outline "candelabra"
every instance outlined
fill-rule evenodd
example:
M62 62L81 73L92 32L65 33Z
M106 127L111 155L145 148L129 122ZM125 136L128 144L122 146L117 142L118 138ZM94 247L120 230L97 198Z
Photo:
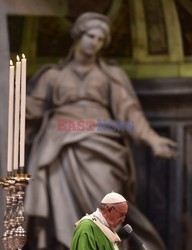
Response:
M26 242L26 232L24 228L24 223L25 219L24 212L24 202L25 188L28 184L30 179L30 175L26 174L17 174L13 176L10 176L0 179L0 184L6 192L6 197L5 195L6 202L6 206L4 216L4 227L6 228L4 233L3 234L2 238L3 248L6 250L18 250L22 249Z

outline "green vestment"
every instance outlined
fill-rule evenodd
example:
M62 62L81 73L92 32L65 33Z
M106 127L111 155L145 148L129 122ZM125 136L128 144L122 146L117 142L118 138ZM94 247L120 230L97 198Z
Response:
M101 230L92 220L86 219L87 220L83 220L77 227L74 233L74 234L70 250L114 250L114 249L113 245Z

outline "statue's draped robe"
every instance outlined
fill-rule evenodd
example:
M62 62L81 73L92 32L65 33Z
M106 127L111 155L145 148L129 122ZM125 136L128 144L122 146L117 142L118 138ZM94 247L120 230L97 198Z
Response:
M70 62L62 68L58 67L49 67L41 72L36 78L31 95L27 99L27 117L29 125L39 120L43 119L39 132L35 138L28 163L28 171L34 179L27 188L27 193L25 203L25 210L28 215L47 218L49 217L49 205L47 193L47 182L49 186L49 196L54 220L55 234L58 241L69 247L71 242L74 229L74 223L86 213L90 213L95 210L103 196L107 193L113 191L119 192L126 196L129 200L133 200L135 175L134 172L134 166L130 149L128 143L128 138L131 137L149 144L158 136L150 127L144 116L137 98L132 88L130 81L122 70L118 67L100 62L84 75L76 70ZM134 130L129 132L107 131L98 131L97 119L102 119L122 121L134 121ZM58 119L65 119L76 123L78 120L89 121L94 121L94 131L58 131Z

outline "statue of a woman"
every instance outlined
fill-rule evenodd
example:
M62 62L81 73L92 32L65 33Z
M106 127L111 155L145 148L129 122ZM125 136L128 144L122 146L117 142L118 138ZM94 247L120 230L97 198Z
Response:
M175 143L167 138L159 136L150 126L144 115L131 83L126 74L116 65L107 63L98 57L101 49L110 43L110 29L108 17L100 14L91 12L83 14L77 19L71 32L74 43L68 59L63 64L47 66L33 77L34 87L32 93L27 99L27 117L29 126L42 120L40 129L34 140L28 164L28 170L35 180L28 186L25 204L26 213L29 217L29 225L36 226L36 233L32 231L40 245L46 249L57 249L56 246L45 246L40 236L45 235L42 230L45 222L52 221L49 239L51 239L51 235L62 245L69 248L74 230L74 223L86 213L92 212L98 205L102 197L113 190L126 196L130 203L134 203L134 185L135 181L133 160L128 142L130 137L136 140L141 141L150 146L156 156L170 158L175 156ZM130 204L130 210L128 214L133 224L139 222L143 227L143 231L154 231L149 223L134 206ZM153 244L151 250L164 249L159 238L152 235ZM128 124L133 129L127 129L124 124Z

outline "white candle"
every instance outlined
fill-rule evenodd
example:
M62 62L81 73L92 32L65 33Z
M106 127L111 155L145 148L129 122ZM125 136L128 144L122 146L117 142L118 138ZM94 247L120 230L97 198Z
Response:
M19 165L20 167L24 167L25 161L25 123L26 105L26 59L24 54L22 54L21 65L21 108L20 133L20 161Z
M15 108L14 125L14 151L13 166L14 170L18 171L18 158L19 138L19 124L20 106L20 90L21 72L21 64L19 56L17 56L16 69L16 73L15 90Z
M9 75L9 91L8 114L8 140L7 157L7 171L10 172L13 170L13 133L13 117L14 99L14 66L12 60L10 60Z

